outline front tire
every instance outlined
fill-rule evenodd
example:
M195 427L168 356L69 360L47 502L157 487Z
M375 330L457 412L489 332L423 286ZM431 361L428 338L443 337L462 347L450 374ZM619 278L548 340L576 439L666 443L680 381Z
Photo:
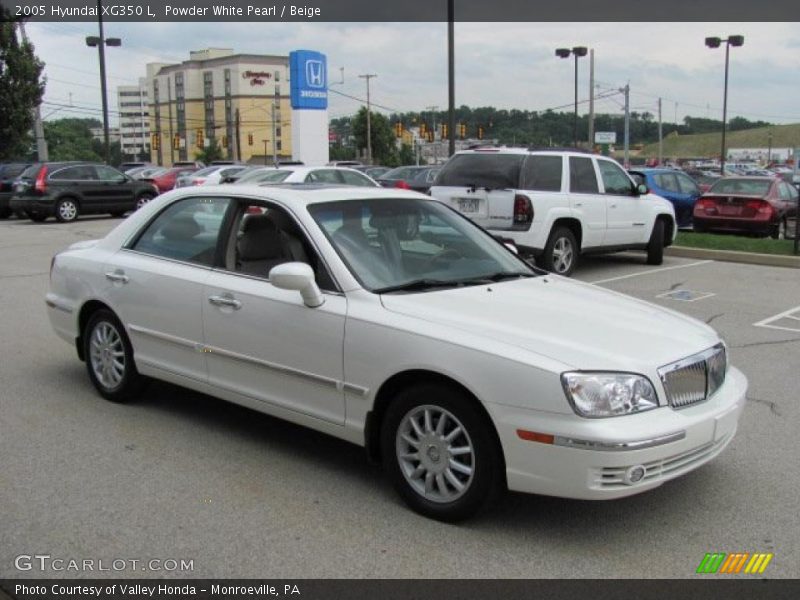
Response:
M447 386L435 383L423 383L403 390L393 399L383 421L381 442L384 467L396 490L411 509L427 517L446 522L461 521L490 506L505 488L505 470L501 452L490 423L465 394Z
M543 254L543 267L547 270L554 273L565 276L570 276L576 267L578 260L578 246L573 232L568 227L557 227L550 235Z
M55 217L60 222L71 222L76 220L80 213L78 202L72 198L64 198L57 203L55 209Z
M150 194L144 193L137 198L135 206L135 210L139 210L152 200L155 196Z
M90 380L101 395L108 400L115 402L125 402L138 396L145 384L145 379L138 373L133 358L133 350L123 326L111 311L102 309L95 312L88 321L83 333L83 341L84 355Z
M650 265L660 265L663 263L665 228L663 220L659 219L654 223L654 227L647 247L647 257L646 262Z
M787 224L786 219L782 219L775 227L770 236L774 239L778 239L782 240L787 238L786 231L787 233Z

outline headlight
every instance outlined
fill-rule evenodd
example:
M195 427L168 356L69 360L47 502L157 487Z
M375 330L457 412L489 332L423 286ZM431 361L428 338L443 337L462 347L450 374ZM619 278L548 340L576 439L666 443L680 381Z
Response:
M561 375L563 388L572 407L578 415L591 418L610 417L638 413L658 407L658 401L654 388L648 379L642 376L628 373L591 373L569 372Z

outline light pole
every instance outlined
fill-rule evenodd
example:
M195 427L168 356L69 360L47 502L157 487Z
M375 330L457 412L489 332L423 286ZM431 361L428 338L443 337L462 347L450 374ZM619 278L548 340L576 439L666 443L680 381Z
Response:
M575 65L574 72L575 81L574 90L574 144L577 149L578 145L578 58L584 56L588 53L587 47L576 46L571 49L565 48L559 48L555 50L555 54L560 58L567 58L571 55L575 57L574 64Z
M108 118L108 108L106 84L105 61L105 56L104 47L107 45L111 47L117 47L121 46L121 42L120 38L105 38L103 32L102 9L102 0L97 0L97 7L99 30L99 36L86 36L86 43L88 47L98 47L99 55L101 86L103 117L104 143L104 151L106 164L110 163L109 123Z
M734 35L724 39L717 37L705 37L705 46L713 49L718 48L722 43L726 44L723 107L722 128L721 151L721 160L720 173L724 176L724 169L726 157L726 131L727 109L728 76L729 70L729 50L731 46L738 47L742 46L744 41L744 37L740 35Z
M377 74L364 74L357 76L366 80L367 120L367 164L372 165L372 155L371 132L371 118L370 111L371 113L370 102L370 79L377 77Z

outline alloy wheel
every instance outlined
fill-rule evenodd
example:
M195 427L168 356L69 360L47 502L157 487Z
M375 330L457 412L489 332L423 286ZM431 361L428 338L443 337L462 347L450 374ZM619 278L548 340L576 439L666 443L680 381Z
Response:
M409 411L402 420L397 430L395 445L397 459L404 477L414 491L427 500L438 503L446 503L455 501L466 493L473 481L475 472L475 449L466 428L451 412L434 405L421 405Z
M77 206L74 201L70 200L62 200L58 207L59 216L65 221L70 221L74 220L77 216L78 210Z
M574 250L570 241L570 240L564 237L560 237L555 242L552 254L553 270L557 273L565 273L570 269L574 256Z
M92 368L97 380L105 389L112 390L119 387L125 375L126 367L125 351L121 335L113 324L106 321L99 321L91 332L90 345L90 359Z
M146 204L152 200L152 197L145 195L143 195L137 199L136 206L136 210L140 209L146 205Z

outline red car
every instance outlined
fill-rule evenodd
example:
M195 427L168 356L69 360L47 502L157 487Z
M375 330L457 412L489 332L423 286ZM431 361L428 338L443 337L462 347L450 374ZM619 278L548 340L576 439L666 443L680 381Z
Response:
M183 174L193 172L198 170L198 167L191 167L183 166L181 167L173 167L148 180L152 182L158 189L159 193L163 193L171 190L174 188L177 177Z
M781 179L764 176L733 176L719 179L707 192L696 201L693 212L693 227L695 232L717 231L742 232L777 238L786 238L787 219L797 216L798 190Z

